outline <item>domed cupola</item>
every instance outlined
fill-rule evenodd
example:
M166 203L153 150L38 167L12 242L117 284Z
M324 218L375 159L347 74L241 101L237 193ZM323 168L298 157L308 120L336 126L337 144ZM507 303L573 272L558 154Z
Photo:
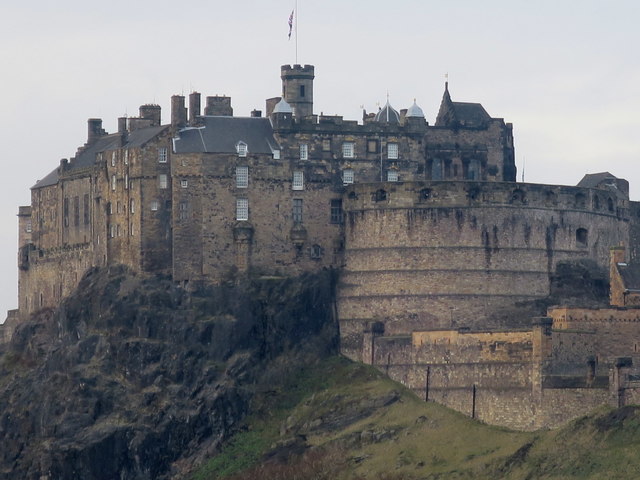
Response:
M284 98L282 98L275 106L273 112L274 113L293 113L293 110L289 103L286 102Z
M424 120L425 116L423 110L417 105L415 99L411 107L407 110L406 117L411 118L411 117L416 118L423 118Z
M387 102L383 108L379 110L374 119L375 122L391 124L400 124L400 114L390 105L388 99Z

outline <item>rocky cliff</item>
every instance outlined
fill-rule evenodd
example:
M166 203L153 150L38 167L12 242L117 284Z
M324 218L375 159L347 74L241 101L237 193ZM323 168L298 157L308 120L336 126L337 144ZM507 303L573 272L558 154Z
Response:
M10 343L0 349L0 479L151 479L177 477L217 450L221 443L238 428L249 409L256 389L281 380L301 365L337 351L337 326L334 313L335 274L329 271L296 279L266 279L238 282L188 293L167 280L136 275L122 267L89 271L76 290L57 310L41 311L17 327Z

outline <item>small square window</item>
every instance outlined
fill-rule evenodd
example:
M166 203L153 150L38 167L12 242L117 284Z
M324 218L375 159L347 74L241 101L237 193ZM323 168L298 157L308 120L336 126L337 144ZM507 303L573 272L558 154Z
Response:
M280 159L280 150L273 150L273 159L277 159L276 160Z
M352 142L344 142L342 146L342 153L344 158L354 158L355 155L354 150L354 143Z
M161 163L167 163L168 157L168 151L166 147L160 147L158 150L158 162Z
M308 160L308 145L306 144L300 144L299 148L300 154L300 160Z
M399 158L399 154L398 145L397 143L388 143L387 146L387 153L388 159L397 159Z
M326 152L331 151L331 139L323 139L322 144L322 150Z
M158 178L159 180L159 188L162 189L167 189L168 187L168 178L166 174L160 174Z
M349 168L344 170L343 171L343 182L345 185L354 183L354 170Z
M236 188L248 188L248 166L236 166Z
M295 190L304 190L304 175L302 171L295 171L293 172L293 176L292 189Z
M398 174L397 170L393 169L391 169L387 171L387 181L390 182L397 182L398 180Z
M182 179L181 182L181 188L188 188L188 180L184 179Z
M248 198L236 198L236 220L241 221L248 221Z
M155 200L151 202L151 206L150 207L152 211L157 211L159 208L159 202L156 200Z

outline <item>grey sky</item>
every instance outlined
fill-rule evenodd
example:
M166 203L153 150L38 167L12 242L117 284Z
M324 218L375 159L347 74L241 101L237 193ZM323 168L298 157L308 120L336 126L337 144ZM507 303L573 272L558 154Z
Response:
M298 62L316 65L315 111L361 119L360 105L372 112L386 99L387 90L394 108L407 108L415 98L433 124L443 91L444 73L448 73L453 100L480 102L491 115L513 123L520 180L523 158L526 162L526 182L576 184L584 174L607 170L630 181L632 199L640 201L640 136L636 132L640 107L640 28L640 1L453 1L298 0ZM295 62L295 40L287 41L287 22L294 0L191 1L185 6L154 0L95 2L63 0L52 2L38 0L20 5L0 5L0 83L4 97L0 117L0 135L6 156L0 207L0 262L3 272L0 294L1 312L17 306L17 208L30 202L29 187L57 166L60 158L70 158L86 139L86 118L101 117L108 132L116 130L116 118L125 114L136 115L140 104L156 102L163 107L163 122L168 122L170 95L198 90L204 95L229 94L236 115L248 115L253 108L264 109L264 99L280 94L279 65Z

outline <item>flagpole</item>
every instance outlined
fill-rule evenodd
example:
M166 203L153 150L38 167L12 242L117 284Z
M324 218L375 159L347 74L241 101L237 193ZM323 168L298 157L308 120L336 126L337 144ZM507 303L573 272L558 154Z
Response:
M295 57L295 63L298 64L298 29L299 15L297 3L297 0L295 2L295 46L296 50Z

